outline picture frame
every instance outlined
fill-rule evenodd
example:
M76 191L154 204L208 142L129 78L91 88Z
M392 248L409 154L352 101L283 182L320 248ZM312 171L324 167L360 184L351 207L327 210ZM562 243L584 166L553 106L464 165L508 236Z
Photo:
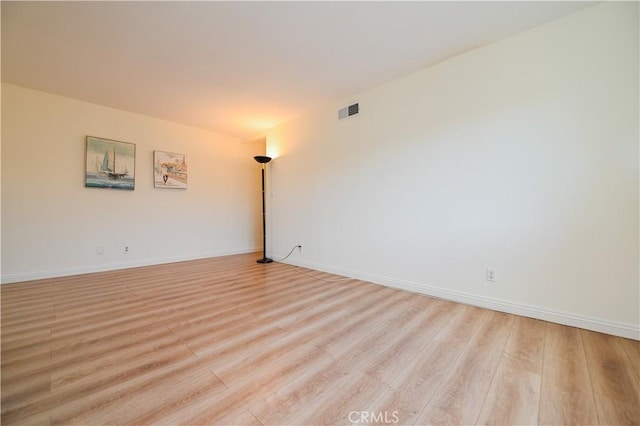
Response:
M175 153L164 151L154 150L154 188L177 189L187 189L188 185L188 168L185 154Z
M92 188L105 188L127 190L135 190L135 174L136 144L92 136L86 136L85 141L85 187Z

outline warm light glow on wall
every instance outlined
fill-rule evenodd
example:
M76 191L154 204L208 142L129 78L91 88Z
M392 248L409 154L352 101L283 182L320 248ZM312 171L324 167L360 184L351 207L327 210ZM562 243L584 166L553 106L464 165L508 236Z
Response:
M279 153L278 147L273 145L269 145L267 142L267 147L266 152L267 150L267 156L271 157L273 159L277 158Z

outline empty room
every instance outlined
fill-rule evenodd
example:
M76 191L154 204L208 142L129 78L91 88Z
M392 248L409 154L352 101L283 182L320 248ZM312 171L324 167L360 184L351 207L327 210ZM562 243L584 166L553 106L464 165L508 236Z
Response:
M640 425L640 2L225 2L203 1L61 2L1 1L1 421L3 425L440 425Z

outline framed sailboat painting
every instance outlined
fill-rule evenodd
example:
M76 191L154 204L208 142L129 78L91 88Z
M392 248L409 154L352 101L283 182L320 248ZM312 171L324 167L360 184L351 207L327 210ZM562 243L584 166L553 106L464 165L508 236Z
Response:
M135 144L90 136L86 136L85 186L90 187L134 190L135 184Z

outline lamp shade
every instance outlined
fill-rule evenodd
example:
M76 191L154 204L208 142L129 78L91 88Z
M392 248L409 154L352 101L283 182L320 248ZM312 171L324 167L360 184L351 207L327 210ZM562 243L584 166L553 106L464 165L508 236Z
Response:
M265 156L254 156L254 159L259 163L264 164L269 162L273 159L271 157Z

